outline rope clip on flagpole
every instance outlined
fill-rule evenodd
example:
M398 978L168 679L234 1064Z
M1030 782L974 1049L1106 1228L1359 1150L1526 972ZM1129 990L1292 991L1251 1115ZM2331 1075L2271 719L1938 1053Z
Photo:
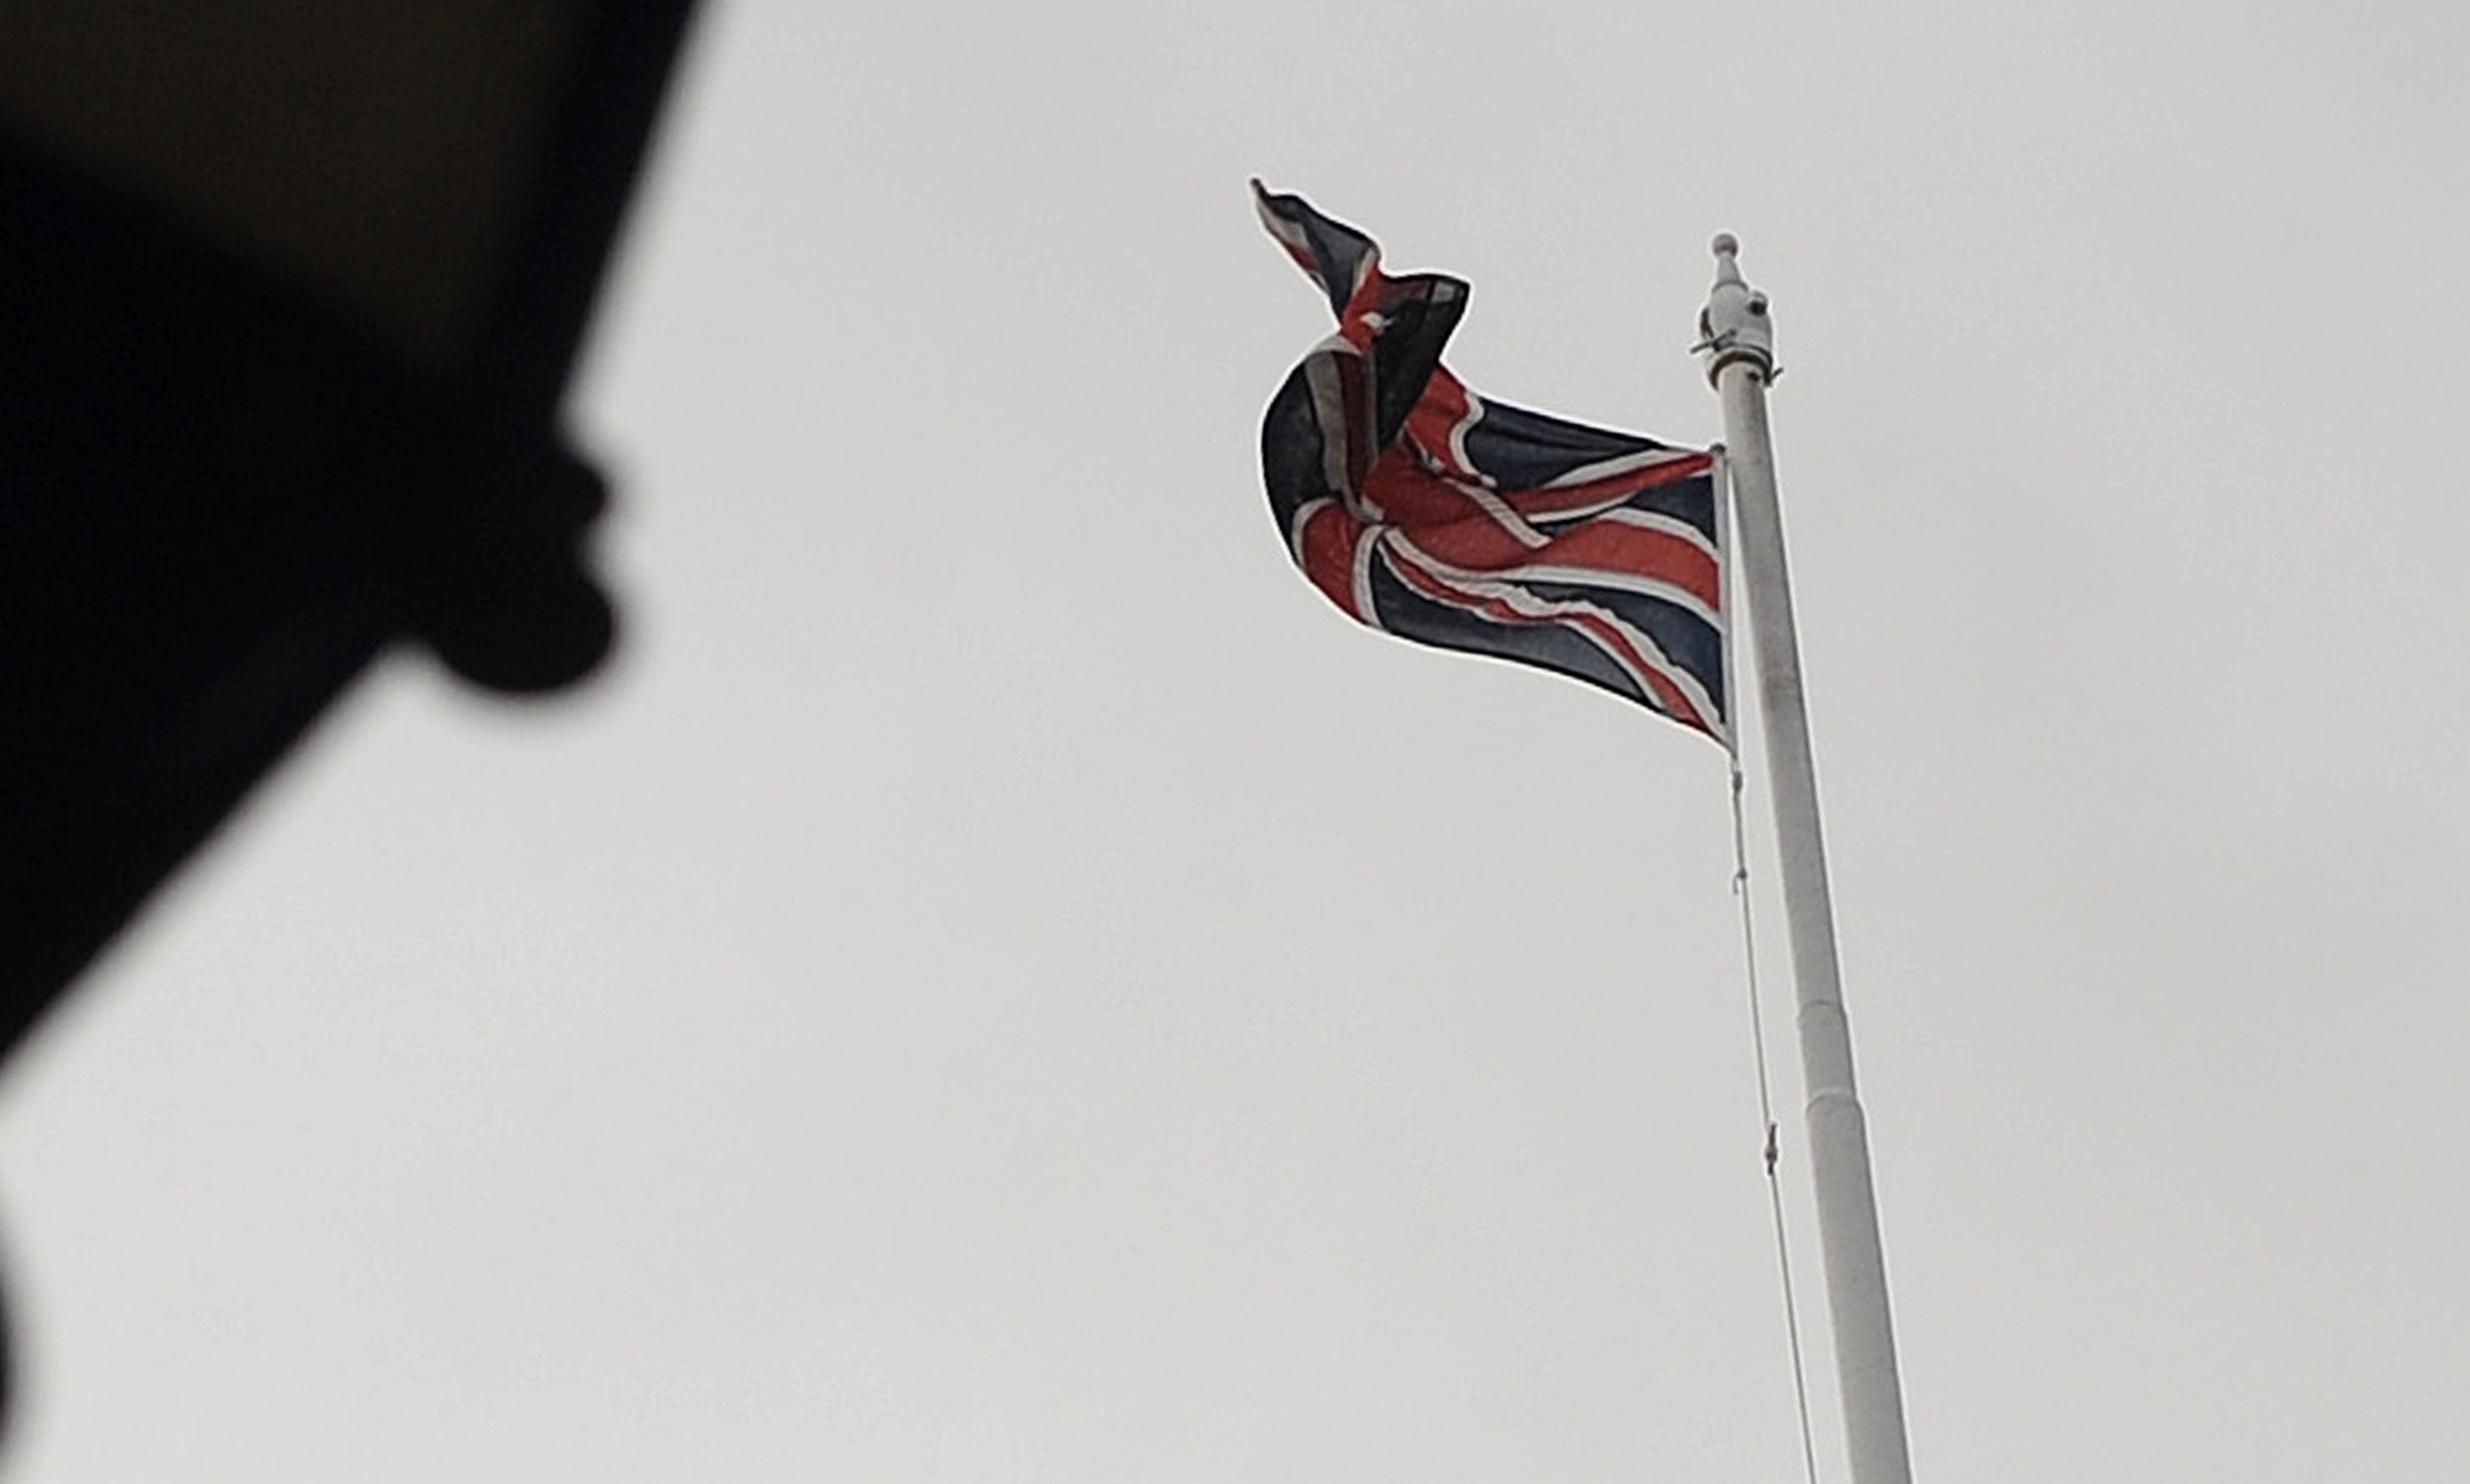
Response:
M1911 1472L1864 1114L1855 1087L1849 1024L1846 1018L1765 398L1775 369L1769 303L1739 275L1737 241L1727 233L1713 240L1717 275L1699 321L1708 375L1721 401L1740 589L1747 600L1782 886L1794 974L1811 1167L1852 1484L1910 1484Z

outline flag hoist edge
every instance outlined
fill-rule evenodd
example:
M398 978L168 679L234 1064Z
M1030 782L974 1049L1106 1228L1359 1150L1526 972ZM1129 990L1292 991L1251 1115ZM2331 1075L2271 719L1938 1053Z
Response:
M1442 348L1465 310L1467 284L1443 274L1386 275L1372 239L1255 181L1256 203L1266 228L1328 296L1340 327L1293 370L1270 402L1263 427L1263 467L1272 510L1304 576L1352 618L1409 640L1541 666L1597 684L1720 740L1728 739L1722 567L1713 455L1481 399L1439 364Z

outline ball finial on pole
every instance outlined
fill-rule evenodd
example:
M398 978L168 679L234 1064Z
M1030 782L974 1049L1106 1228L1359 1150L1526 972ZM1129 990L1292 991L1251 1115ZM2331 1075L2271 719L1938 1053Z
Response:
M1726 365L1745 360L1754 365L1762 381L1774 379L1773 328L1768 318L1766 295L1752 290L1740 274L1736 261L1740 243L1732 232L1718 233L1710 244L1717 262L1714 282L1700 321L1702 336L1698 349L1710 354L1706 368L1712 385Z

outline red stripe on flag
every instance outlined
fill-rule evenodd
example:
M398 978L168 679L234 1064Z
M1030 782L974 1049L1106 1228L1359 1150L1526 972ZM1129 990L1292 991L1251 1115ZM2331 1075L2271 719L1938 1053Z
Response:
M1690 593L1712 610L1721 609L1721 586L1718 563L1700 546L1677 535L1609 521L1596 521L1564 533L1545 546L1521 554L1523 564L1580 568L1665 582Z
M1449 479L1426 467L1411 449L1396 443L1378 459L1368 478L1367 491L1394 523L1417 532L1435 526L1471 519L1491 520L1470 497Z
M1533 565L1577 567L1662 581L1687 591L1713 609L1720 607L1720 581L1716 560L1706 548L1687 537L1609 519L1596 519L1561 531L1538 545L1524 540L1465 488L1425 468L1395 448L1378 461L1367 482L1367 495L1388 522L1426 551L1452 567L1488 572Z
M1466 467L1453 447L1453 436L1467 418L1471 406L1467 390L1447 369L1436 369L1408 421L1407 436L1441 466L1469 478L1478 477L1476 471Z
M1516 567L1538 559L1536 549L1518 540L1486 514L1478 509L1465 518L1444 522L1430 522L1406 529L1416 545L1450 566L1482 572Z
M1547 518L1579 511L1590 505L1615 503L1642 491L1703 475L1713 468L1713 455L1696 452L1576 485L1503 493L1505 499L1523 514L1532 518Z
M1371 616L1358 610L1353 576L1354 552L1365 523L1334 502L1323 507L1305 522L1297 537L1294 557L1309 581L1340 609L1361 622L1371 623Z
M1458 590L1410 563L1392 560L1385 550L1382 557L1394 576L1433 600L1470 611L1499 623L1519 627L1556 626L1580 629L1607 648L1630 674L1647 687L1668 716L1713 735L1713 730L1679 687L1662 673L1663 666L1635 646L1618 626L1596 615L1577 611L1542 618L1525 614L1498 599Z

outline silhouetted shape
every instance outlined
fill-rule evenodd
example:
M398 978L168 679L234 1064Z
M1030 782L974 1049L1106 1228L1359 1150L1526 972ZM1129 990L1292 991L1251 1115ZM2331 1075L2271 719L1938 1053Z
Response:
M399 638L417 637L474 683L512 693L552 689L587 675L611 644L612 609L584 568L583 544L605 492L557 429L557 406L692 0L433 0L384 7L331 0L16 0L0 11L0 1055L373 656Z

